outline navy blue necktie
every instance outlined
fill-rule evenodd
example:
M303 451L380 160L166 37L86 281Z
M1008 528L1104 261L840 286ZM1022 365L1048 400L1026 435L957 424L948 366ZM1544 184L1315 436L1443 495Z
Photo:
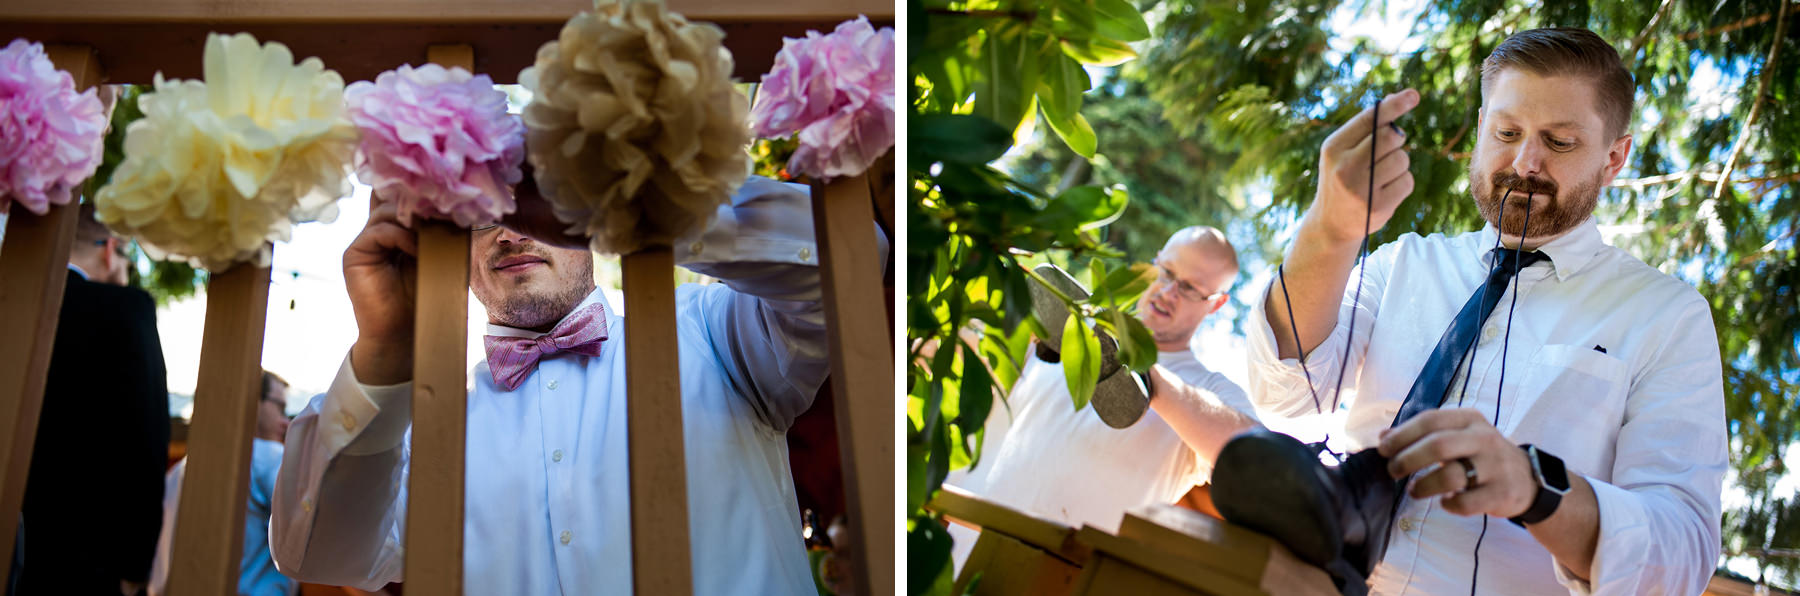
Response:
M1496 248L1492 252L1497 257L1484 285L1477 288L1443 334L1407 395L1398 414L1390 427L1396 427L1422 412L1441 406L1447 398L1448 390L1462 361L1473 346L1475 336L1492 312L1517 270L1521 270L1537 262L1550 260L1546 254L1535 252L1522 252L1514 249Z

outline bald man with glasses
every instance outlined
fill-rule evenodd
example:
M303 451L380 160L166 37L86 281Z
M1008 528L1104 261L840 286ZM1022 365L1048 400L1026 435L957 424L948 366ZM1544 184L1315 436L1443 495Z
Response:
M1137 315L1154 336L1159 360L1151 375L1150 410L1127 428L1108 427L1090 408L1074 409L1060 362L1048 350L1037 350L1029 357L1004 407L996 405L988 417L981 457L976 467L952 474L947 482L995 502L1078 528L1084 524L1115 532L1125 512L1145 505L1174 503L1194 486L1208 481L1213 459L1230 435L1259 426L1246 393L1220 373L1209 370L1198 360L1192 340L1201 323L1229 300L1228 290L1239 271L1235 251L1220 230L1196 225L1174 233L1153 261L1159 276L1139 300ZM976 537L972 530L952 525L957 567L967 557Z

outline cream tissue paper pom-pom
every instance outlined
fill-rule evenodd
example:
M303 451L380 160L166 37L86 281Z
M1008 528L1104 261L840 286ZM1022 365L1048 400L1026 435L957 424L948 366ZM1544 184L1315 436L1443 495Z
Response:
M204 52L204 81L164 80L158 72L153 90L139 98L144 117L127 128L124 158L107 186L96 195L96 218L118 233L135 236L153 257L182 259L216 273L243 261L266 267L271 257L267 242L290 239L293 223L335 220L337 199L350 193L347 175L358 137L356 129L343 113L343 79L313 57L296 64L290 50L280 43L259 44L251 35L209 35Z
M559 38L540 47L535 64L520 73L520 82L534 93L523 114L527 132L527 150L540 191L551 202L558 218L572 224L569 233L589 235L596 252L627 254L646 248L670 246L675 239L705 226L747 176L752 164L749 154L748 99L732 85L733 58L721 44L724 32L709 23L691 23L652 0L598 3L595 12L576 15L562 29Z

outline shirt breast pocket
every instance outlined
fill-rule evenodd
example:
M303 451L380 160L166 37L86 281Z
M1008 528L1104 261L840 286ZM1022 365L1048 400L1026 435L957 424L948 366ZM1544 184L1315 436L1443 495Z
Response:
M1610 476L1617 434L1623 417L1627 384L1627 368L1623 361L1583 345L1544 345L1530 358L1526 373L1521 376L1520 391L1512 395L1518 405L1505 430L1516 444L1535 444L1564 459L1571 469L1602 478Z

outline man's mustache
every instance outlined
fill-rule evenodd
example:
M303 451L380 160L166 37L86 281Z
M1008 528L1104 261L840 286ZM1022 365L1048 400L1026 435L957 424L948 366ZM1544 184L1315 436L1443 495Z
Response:
M1532 194L1545 194L1551 197L1558 197L1558 187L1555 182L1547 179L1535 177L1522 177L1513 172L1496 172L1492 177L1492 183L1495 188L1510 188L1517 192L1522 192Z

